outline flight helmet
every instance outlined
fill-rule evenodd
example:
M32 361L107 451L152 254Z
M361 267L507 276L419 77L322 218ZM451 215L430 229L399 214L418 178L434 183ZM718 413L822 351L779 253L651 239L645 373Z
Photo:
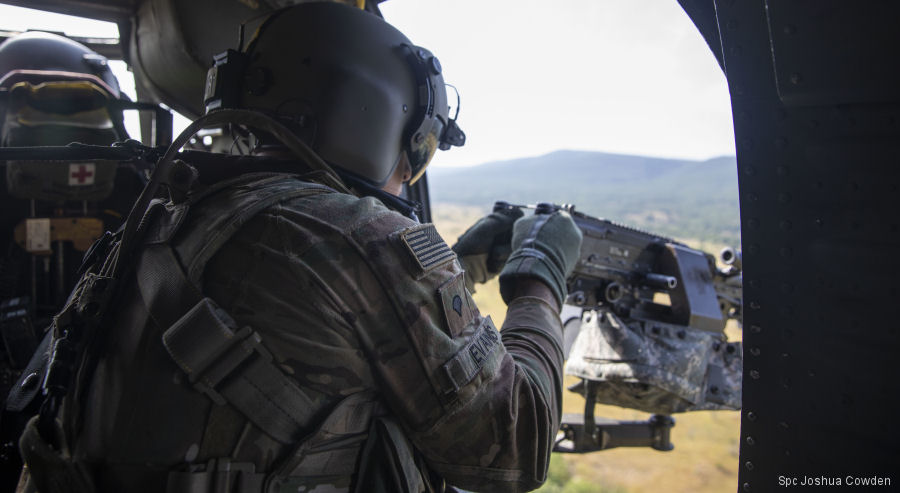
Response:
M384 186L404 155L408 158L412 173L411 183L421 176L436 150L463 145L465 136L450 116L440 62L429 50L416 46L402 33L374 14L336 2L309 2L275 12L262 23L243 51L230 50L218 56L208 76L205 102L208 113L220 108L241 108L261 111L277 119L303 140L326 162L374 186Z
M11 38L0 45L0 146L63 145L73 142L103 145L126 138L121 109L114 103L121 98L118 82L109 67L106 58L77 42L59 35L43 32L27 32Z

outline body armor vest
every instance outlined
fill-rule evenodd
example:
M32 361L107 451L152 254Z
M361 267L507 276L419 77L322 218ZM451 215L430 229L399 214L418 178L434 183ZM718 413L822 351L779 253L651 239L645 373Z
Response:
M202 278L206 263L248 220L269 207L299 197L335 192L326 186L303 181L297 176L273 173L253 173L225 180L176 201L154 200L143 219L144 239L134 258L133 274L119 281L119 302L109 310L107 329L92 336L76 374L74 388L65 399L62 423L71 462L85 475L89 491L165 491L169 493L319 491L349 491L356 476L356 491L370 491L359 482L360 469L383 469L385 454L396 471L388 491L422 491L424 481L410 445L397 424L387 417L373 390L344 397L324 419L311 414L308 398L300 387L280 368L253 327L241 327L215 301L203 295ZM62 314L92 302L103 280L97 266L105 263L102 258L82 278ZM363 473L383 480L384 470ZM377 465L368 458L369 453L381 456ZM42 471L28 460L35 477ZM377 434L378 444L366 439Z

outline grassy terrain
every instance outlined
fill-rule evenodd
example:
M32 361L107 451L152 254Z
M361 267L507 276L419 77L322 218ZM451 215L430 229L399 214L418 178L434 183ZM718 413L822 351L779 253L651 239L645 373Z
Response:
M621 448L581 455L569 454L554 454L551 463L548 482L538 491L545 493L593 493L688 492L709 493L735 490L737 484L740 420L739 411L715 411L686 413L674 416L676 424L672 431L673 451L661 452L646 448ZM434 222L447 243L452 245L460 234L486 212L483 208L436 203ZM499 327L504 318L505 305L500 298L496 280L478 287L474 297L482 314L490 314ZM597 405L596 416L616 419L645 420L650 416L646 413L612 406ZM581 413L585 402L580 395L564 390L563 413ZM716 253L722 244L706 242L686 241L689 245ZM730 340L740 340L740 331L733 323L726 330ZM577 382L575 378L567 376L566 387Z

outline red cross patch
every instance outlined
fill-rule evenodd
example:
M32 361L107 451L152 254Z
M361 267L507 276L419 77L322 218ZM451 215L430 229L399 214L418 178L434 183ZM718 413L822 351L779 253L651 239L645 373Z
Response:
M68 182L69 186L82 186L93 185L95 181L96 167L94 163L74 163L69 165L69 177Z

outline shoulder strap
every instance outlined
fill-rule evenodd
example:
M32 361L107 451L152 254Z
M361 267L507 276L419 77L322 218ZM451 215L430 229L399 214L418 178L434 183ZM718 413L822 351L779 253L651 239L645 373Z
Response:
M329 192L330 188L287 179L281 174L226 189L205 198L200 206L191 202L191 216L182 227L175 228L161 241L152 241L141 253L136 269L138 287L149 312L159 326L165 328L163 343L171 357L186 374L194 387L220 405L229 404L271 437L282 443L289 443L309 424L310 400L275 364L270 353L262 346L260 336L250 327L239 328L234 320L212 300L202 295L202 273L208 261L247 221L268 207L294 198ZM177 256L173 244L177 245Z

